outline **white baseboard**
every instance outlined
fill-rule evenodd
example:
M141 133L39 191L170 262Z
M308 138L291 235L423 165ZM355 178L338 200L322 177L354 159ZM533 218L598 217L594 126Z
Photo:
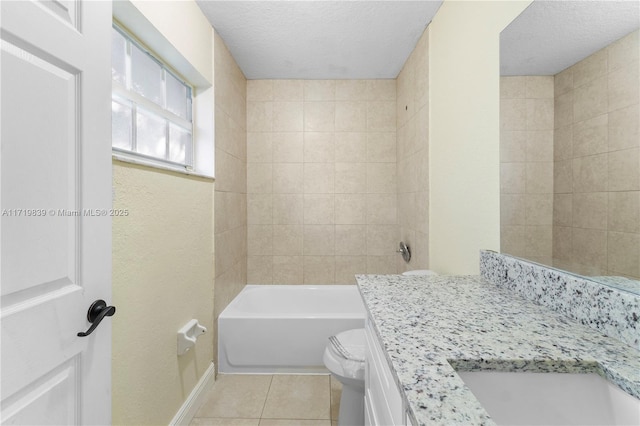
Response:
M188 426L191 421L202 404L208 391L213 385L215 381L215 370L214 365L212 362L211 364L200 379L194 388L169 424L171 426L175 425Z

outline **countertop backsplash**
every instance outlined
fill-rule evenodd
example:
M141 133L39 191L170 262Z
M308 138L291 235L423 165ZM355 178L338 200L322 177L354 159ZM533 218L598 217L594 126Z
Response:
M513 290L530 300L559 312L577 321L640 350L640 296L608 286L558 270L527 261L491 251L480 251L480 273L483 278L499 286Z

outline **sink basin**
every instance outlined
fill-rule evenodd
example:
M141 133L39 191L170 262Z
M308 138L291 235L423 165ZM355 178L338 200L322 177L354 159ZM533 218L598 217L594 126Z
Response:
M628 394L595 373L576 374L572 373L499 372L493 371L467 372L458 370L458 374L498 425L640 425L640 400Z

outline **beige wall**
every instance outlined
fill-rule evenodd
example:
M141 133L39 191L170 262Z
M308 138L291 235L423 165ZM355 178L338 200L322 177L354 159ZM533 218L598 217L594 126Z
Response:
M399 272L412 269L429 269L429 238L428 234L429 220L428 210L429 202L429 174L428 153L429 131L429 70L428 31L425 30L396 80L397 94L397 161L399 240L404 241L410 248L412 255L410 262L406 263L401 256L396 256Z
M396 89L394 80L256 80L247 82L247 113L248 283L265 284L316 284L353 283L355 273L396 273L396 249L398 235L396 199Z
M501 118L500 148L501 250L506 253L551 265L552 251L553 187L554 94L554 76L515 76L500 78Z
M217 317L246 284L246 266L247 260L246 237L247 233L246 210L246 80L221 38L216 32L214 40L215 108L215 134L216 146L215 151L216 173L215 198L215 225L214 230L216 259L215 263L216 269L214 311L215 324L214 357L217 362Z
M639 114L639 31L635 32L586 58L555 76L555 156L553 252L556 266L589 275L623 275L638 278L640 273L640 138L638 134Z
M214 181L113 160L114 208L128 210L129 216L113 218L113 302L118 310L113 322L112 394L114 424L168 424L213 360L213 197ZM173 55L179 50L181 64L189 63L191 69L209 75L200 75L199 82L211 82L212 42L213 32L194 2L136 2L137 16L128 15L129 30L145 39L164 37L156 46L171 44L174 48L155 53ZM176 331L193 318L198 319L210 331L199 338L195 348L182 356L177 356ZM183 30L186 26L193 30L187 35Z
M429 221L429 247L430 267L439 273L450 274L477 274L479 270L479 249L500 250L499 151L499 32L532 2L528 1L444 1L429 27L429 90L430 94L429 157L430 186Z

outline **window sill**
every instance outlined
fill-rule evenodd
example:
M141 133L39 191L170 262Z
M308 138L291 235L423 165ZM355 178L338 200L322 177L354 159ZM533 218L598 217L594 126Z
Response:
M139 157L118 152L112 152L112 159L119 161L144 166L191 176L203 178L213 181L215 180L214 176L193 170L187 170L183 168L174 166L160 162L156 162L152 160Z

